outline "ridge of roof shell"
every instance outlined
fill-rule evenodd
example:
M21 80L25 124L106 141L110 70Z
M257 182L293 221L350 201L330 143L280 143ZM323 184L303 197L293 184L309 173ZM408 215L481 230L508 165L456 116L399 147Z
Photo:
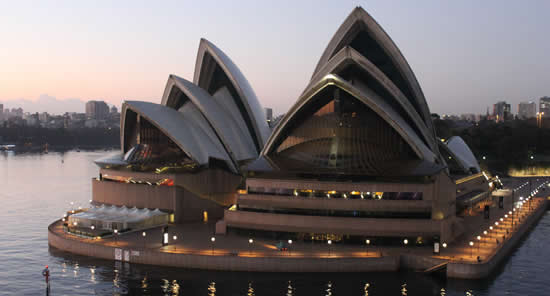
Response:
M412 92L415 100L419 107L419 114L435 139L435 133L428 106L423 93L414 73L399 49L390 37L376 21L362 8L358 6L351 12L338 29L331 39L318 62L316 67L312 75L312 79L320 69L343 47L349 44L353 40L348 40L351 34L363 31L368 32L372 37L381 47L396 66L408 85ZM358 24L361 29L357 32L351 30L356 28Z
M248 81L236 65L227 55L211 42L203 38L201 38L197 55L194 74L193 83L200 86L201 76L203 66L203 62L206 54L210 55L221 68L229 79L238 94L241 101L247 113L242 116L249 116L253 126L254 132L254 136L259 144L259 149L262 149L270 134L270 130L265 119L264 111L260 104L256 95Z

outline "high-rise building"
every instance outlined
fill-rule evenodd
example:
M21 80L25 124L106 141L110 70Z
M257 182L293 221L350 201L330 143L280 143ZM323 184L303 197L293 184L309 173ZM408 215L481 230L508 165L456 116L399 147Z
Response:
M118 111L117 107L113 105L110 109L110 113L113 114L119 113L118 112Z
M523 102L519 103L518 108L518 117L522 119L534 118L536 116L536 112L537 108L536 107L536 103L532 101L528 101L530 102Z
M493 105L493 115L495 119L495 121L500 122L502 121L511 119L511 105L506 103L505 101L500 101Z
M89 119L103 120L107 118L109 113L109 108L107 104L103 101L88 101L85 106L86 116Z
M3 121L4 115L3 104L0 104L0 121Z
M265 108L264 107L265 111L266 120L269 126L271 126L271 122L273 121L273 112L272 108Z
M545 97L541 97L539 101L539 112L543 113L543 117L545 118L549 118L550 116L550 97L546 96Z

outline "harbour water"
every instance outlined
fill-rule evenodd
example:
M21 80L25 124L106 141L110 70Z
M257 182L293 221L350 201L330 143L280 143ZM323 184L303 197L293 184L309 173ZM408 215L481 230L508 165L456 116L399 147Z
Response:
M538 224L524 239L518 248L491 278L478 281L453 280L409 272L389 273L335 274L293 274L213 272L129 264L74 255L49 248L47 241L47 225L62 216L64 212L72 207L86 206L91 196L91 178L96 176L98 170L92 161L108 152L98 151L37 154L15 154L11 152L0 152L0 295L46 295L46 286L40 271L48 264L51 272L51 295L285 295L517 295L550 295L550 285L548 281L550 272L550 212L546 213Z

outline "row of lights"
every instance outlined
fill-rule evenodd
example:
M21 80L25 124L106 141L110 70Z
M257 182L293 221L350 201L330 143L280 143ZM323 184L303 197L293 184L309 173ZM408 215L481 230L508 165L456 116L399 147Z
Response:
M523 205L526 201L530 201L532 197L533 197L538 193L538 189L540 188L549 182L550 181L546 181L538 186L534 191L532 191L528 198L524 201L524 197L520 197L520 200L517 206L513 208L513 211L510 211L502 217L497 220L494 224L497 228L499 225L499 220L501 223L516 211L517 208L518 212L523 206ZM482 235L488 235L489 231L490 231L494 230L494 226L490 226L488 232L488 230L484 230ZM523 184L514 189L516 191L525 186L529 183L527 182ZM475 242L471 241L470 240L469 245L473 249L474 243ZM479 235L475 238L479 241L483 238Z

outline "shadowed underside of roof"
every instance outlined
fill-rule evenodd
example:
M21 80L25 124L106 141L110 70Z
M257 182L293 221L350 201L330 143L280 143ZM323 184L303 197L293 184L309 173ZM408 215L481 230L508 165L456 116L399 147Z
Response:
M342 24L332 38L320 59L312 76L312 82L315 83L314 79L319 71L344 47L349 46L353 48L373 64L390 79L393 83L405 96L421 118L432 135L435 136L430 116L430 112L421 89L412 70L396 45L376 21L364 10L360 7L356 7L350 14ZM437 149L437 145L434 146L433 149Z
M295 165L301 163L310 170L331 170L344 173L360 173L369 175L386 174L381 168L387 163L417 160L435 162L435 156L402 117L397 113L381 98L365 89L359 89L338 77L333 75L328 75L306 93L283 119L270 138L261 154L277 161L287 163L287 168L293 160Z
M124 154L129 146L124 142L128 140L126 134L128 132L125 126L131 125L133 118L126 118L128 114L134 113L143 118L160 130L164 135L168 137L178 146L194 161L200 165L208 165L210 158L218 159L226 162L228 167L235 172L237 171L231 159L223 147L210 128L203 116L192 105L188 108L182 107L181 112L165 106L153 103L134 101L125 101L122 107L121 146Z

